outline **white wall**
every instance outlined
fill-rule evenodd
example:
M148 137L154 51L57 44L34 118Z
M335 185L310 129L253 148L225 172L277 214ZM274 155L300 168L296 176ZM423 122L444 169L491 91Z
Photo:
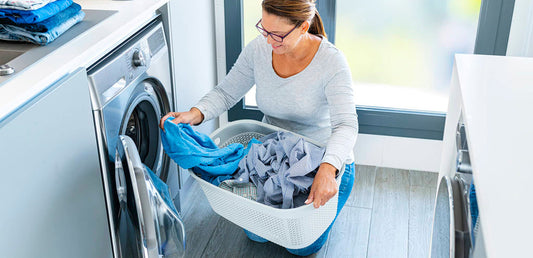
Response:
M442 146L443 142L439 140L430 140L410 138L363 134L359 134L356 143L354 150L356 164L365 165L423 171L438 172L441 160Z
M224 0L213 0L214 4L215 31L216 43L215 41L216 49L216 60L217 78L219 83L221 82L226 74L226 64L225 41L225 31ZM223 126L228 123L228 115L225 111L219 118L219 126Z
M217 76L215 40L215 24L214 5L213 1L208 1L202 0L198 1L170 0L168 7L171 39L172 57L174 69L174 84L175 90L176 108L178 112L187 111L208 92L216 86L217 82ZM194 129L205 134L209 134L218 127L218 119L205 122ZM184 170L180 172L181 178L180 177L181 184L184 189L179 198L183 200L192 179L187 171ZM178 185L177 174L170 174L168 181L170 189L177 189ZM176 198L177 191L172 197Z
M171 0L169 4L170 10L170 25L172 37L173 58L174 66L175 84L177 104L177 111L188 111L199 99L216 86L217 81L216 68L215 31L214 5L213 1L191 1ZM215 120L206 122L194 129L206 134L210 134L218 125L218 121Z
M506 55L511 56L518 56L533 57L533 1L529 0L516 0L515 3L513 14L508 44L507 51Z

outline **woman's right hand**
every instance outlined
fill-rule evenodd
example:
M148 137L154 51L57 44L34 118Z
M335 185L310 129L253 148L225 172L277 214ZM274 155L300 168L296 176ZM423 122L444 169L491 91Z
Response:
M204 116L199 109L198 109L194 107L189 111L185 112L170 112L163 117L160 121L160 128L164 130L164 122L170 117L174 117L174 119L170 121L175 124L184 123L194 125L200 124L204 119Z

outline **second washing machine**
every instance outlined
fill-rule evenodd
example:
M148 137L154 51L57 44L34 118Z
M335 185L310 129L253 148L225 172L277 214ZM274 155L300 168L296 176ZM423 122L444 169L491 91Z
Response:
M456 152L452 157L456 161L456 165L451 167L449 171L442 171L444 172L439 181L434 210L432 236L431 240L430 257L441 258L465 258L474 257L475 251L479 253L483 251L483 243L479 220L480 219L477 204L477 200L473 178L473 173L470 158L466 131L462 113L460 113L455 132L455 138L450 137L446 139L454 142Z

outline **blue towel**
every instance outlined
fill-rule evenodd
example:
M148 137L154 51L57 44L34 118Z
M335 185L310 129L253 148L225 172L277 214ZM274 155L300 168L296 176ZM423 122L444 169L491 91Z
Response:
M177 214L178 214L177 210L170 196L168 185L163 182L158 176L145 165L145 167L155 187L156 188L166 204Z
M245 149L242 144L235 143L223 148L219 148L207 135L194 131L189 124L175 124L170 121L174 118L170 118L165 121L165 131L161 130L163 147L167 154L171 158L180 166L186 169L192 168L195 173L199 174L201 178L216 185L225 180L230 179L232 174L237 170L240 161L247 153L249 148ZM256 143L260 143L256 140L252 140L249 144Z
M81 21L82 21L85 16L84 12L80 10L80 11L70 18L64 22L46 32L35 32L29 31L25 29L14 25L10 25L0 24L0 40L17 41L22 41L29 42L41 45L46 45L55 40L59 36L76 24Z
M49 18L43 21L37 23L29 24L22 24L17 26L23 28L26 30L32 32L46 32L55 28L66 22L71 18L77 14L81 9L80 5L76 3L71 3L73 4L64 10Z
M56 0L58 1L51 2L41 8L34 10L27 10L5 9L0 9L0 23L3 24L18 24L16 25L35 23L43 21L64 10L70 6L74 2L71 0Z
M476 234L474 234L474 230L476 229L477 223L479 223L478 218L479 220L479 211L477 202L477 198L475 186L473 182L472 182L470 186L469 196L470 202L470 208L472 224L472 230L471 234L472 238L472 242L475 243Z

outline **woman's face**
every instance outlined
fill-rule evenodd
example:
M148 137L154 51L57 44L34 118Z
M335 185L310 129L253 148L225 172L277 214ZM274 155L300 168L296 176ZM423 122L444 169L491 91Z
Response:
M261 25L263 29L271 33L281 36L287 35L283 40L283 42L279 42L272 39L273 38L269 35L266 37L267 43L271 45L274 53L277 54L284 54L289 52L295 48L301 37L300 37L304 32L301 25L297 28L292 24L285 18L271 14L263 10L262 15Z

